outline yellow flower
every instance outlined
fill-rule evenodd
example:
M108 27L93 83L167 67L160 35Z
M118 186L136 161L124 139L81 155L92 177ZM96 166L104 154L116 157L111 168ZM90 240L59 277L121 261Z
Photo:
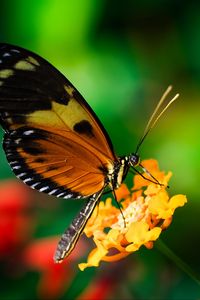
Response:
M84 232L88 238L92 238L96 246L89 254L87 262L79 264L79 268L83 270L88 267L93 266L98 266L101 261L105 261L110 262L122 259L131 253L136 251L143 245L147 248L152 249L154 241L158 239L162 231L168 227L172 220L172 216L176 208L184 205L187 201L186 196L182 195L176 195L170 198L166 189L172 173L165 174L159 170L158 163L154 160L146 160L141 163L162 185L156 184L144 179L139 175L134 176L134 185L130 192L126 185L122 184L120 188L116 191L117 199L121 202L123 215L112 203L111 198L107 198L105 202L101 201L95 209L84 230ZM151 178L145 174L146 178Z

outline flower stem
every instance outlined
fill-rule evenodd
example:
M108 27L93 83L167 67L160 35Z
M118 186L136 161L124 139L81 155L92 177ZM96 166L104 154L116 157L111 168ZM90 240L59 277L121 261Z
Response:
M199 285L200 285L200 278L199 273L198 275L195 271L194 272L190 266L189 266L182 260L169 248L166 245L160 238L155 244L155 246L157 249L171 260L183 271L192 279Z

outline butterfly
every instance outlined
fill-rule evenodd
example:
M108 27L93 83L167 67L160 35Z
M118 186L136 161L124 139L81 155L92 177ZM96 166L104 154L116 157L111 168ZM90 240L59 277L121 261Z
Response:
M171 87L165 92L153 114L139 143L135 152L123 157L117 156L109 136L95 113L77 90L59 71L43 58L32 52L17 46L6 44L0 44L0 123L4 131L3 146L9 165L17 177L32 188L50 195L67 199L86 199L82 209L63 234L58 244L54 257L55 262L60 262L72 252L86 224L102 194L108 187L113 191L119 187L125 178L130 168L141 166L138 151L146 136L169 105L177 98L178 94L170 101L160 113L158 112Z

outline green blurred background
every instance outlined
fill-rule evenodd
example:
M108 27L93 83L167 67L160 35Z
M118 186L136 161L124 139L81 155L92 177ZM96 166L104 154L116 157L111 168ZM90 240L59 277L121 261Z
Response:
M200 159L200 142L199 137L200 121L200 1L165 1L157 0L147 1L86 0L82 1L46 0L35 1L19 0L3 1L1 3L0 16L0 41L15 44L34 51L51 62L56 67L75 85L101 119L113 142L116 152L120 155L128 154L133 151L158 100L169 84L173 85L173 94L180 92L180 97L162 118L147 139L141 149L141 158L156 158L159 162L161 169L173 172L169 191L171 195L180 193L188 195L188 204L176 211L172 225L162 235L162 240L179 256L197 272L200 272L199 244L200 228L199 218L200 214L199 183ZM86 250L80 252L78 260L72 261L60 288L56 295L38 292L38 287L45 270L26 268L22 263L17 264L14 251L9 255L1 258L0 299L85 299L82 295L98 286L106 293L92 299L200 299L200 290L197 284L193 281L157 250L147 250L143 249L121 262L110 264L103 263L98 269L92 268L82 272L77 269L77 261L83 261L92 245L86 246ZM34 226L33 234L29 242L45 237L55 236L62 232L82 205L80 201L66 201L49 197L33 191L29 195ZM14 179L1 148L0 157L0 176L3 186L5 179ZM106 291L105 281L109 287ZM50 281L47 286L55 283Z

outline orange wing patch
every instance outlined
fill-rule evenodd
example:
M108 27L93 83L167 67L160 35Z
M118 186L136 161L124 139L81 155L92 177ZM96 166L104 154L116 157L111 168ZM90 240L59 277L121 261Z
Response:
M6 137L4 144L4 149L7 154L7 158L11 166L17 177L18 177L31 187L52 195L69 198L69 194L73 195L72 197L79 198L78 195L82 197L87 197L104 188L105 184L105 173L108 167L112 168L112 163L107 161L103 155L97 156L97 151L91 147L88 150L86 143L78 140L77 135L73 136L72 132L66 132L64 137L56 133L50 133L44 130L21 128L13 133L12 138ZM20 137L23 137L23 142L20 141Z
M56 129L63 133L63 137L65 132L71 131L75 133L80 136L82 140L92 145L109 158L113 160L114 159L113 154L108 144L104 135L100 129L97 123L87 111L77 102L75 98L70 98L67 104L60 104L55 101L51 100L51 110L38 110L32 113L26 115L26 125L42 127L47 127Z

